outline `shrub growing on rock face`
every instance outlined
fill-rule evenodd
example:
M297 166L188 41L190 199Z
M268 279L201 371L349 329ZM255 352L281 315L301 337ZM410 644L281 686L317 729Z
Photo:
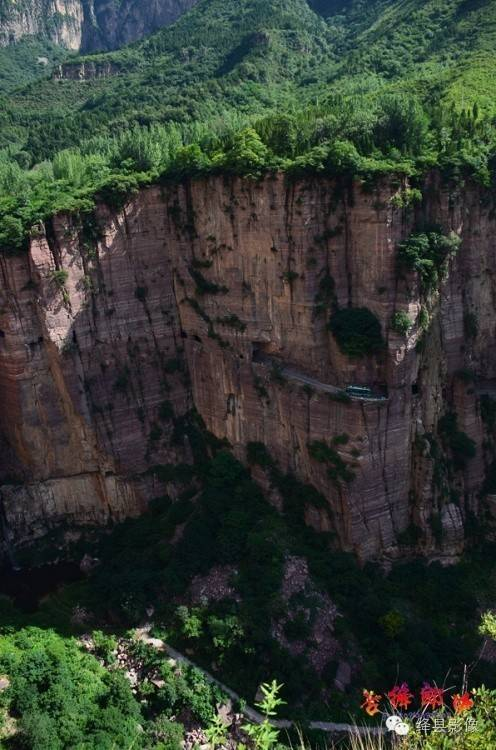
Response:
M12 253L26 249L27 243L26 233L21 219L8 215L6 216L2 216L2 225L0 229L0 248L7 253Z
M415 272L419 274L422 291L426 293L435 289L446 272L448 260L457 252L461 242L460 238L453 232L447 236L437 229L432 231L412 234L409 239L399 245L398 252L398 268L400 272Z
M58 288L63 288L68 279L69 274L64 268L59 270L55 270L51 272L50 276L51 280L55 283Z
M314 441L308 444L309 453L312 458L320 463L326 464L328 468L327 473L329 478L336 483L343 481L347 483L351 482L356 476L344 459L338 453L335 446L346 444L348 441L347 436L343 435L335 437L330 446L324 441Z
M373 354L381 351L384 347L380 321L368 308L347 308L336 311L331 318L329 327L342 352L353 357L358 357Z
M399 311L394 314L391 323L391 327L394 332L400 335L405 336L408 332L412 325L412 323L408 315L404 311Z

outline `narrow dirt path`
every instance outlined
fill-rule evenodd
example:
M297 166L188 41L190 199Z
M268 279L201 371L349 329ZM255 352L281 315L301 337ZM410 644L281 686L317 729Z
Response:
M193 667L199 671L209 683L217 685L228 697L237 702L242 701L241 697L234 691L213 676L209 672L193 663L190 659L179 652L160 639L154 638L149 635L152 626L147 624L135 630L136 638L146 644L165 654L178 662ZM329 722L311 721L307 724L309 729L338 734L380 735L385 733L385 729L381 727L359 727L353 724ZM250 722L261 724L265 717L250 706L245 706L242 712ZM294 722L287 720L270 720L273 726L280 729L289 729L296 726Z

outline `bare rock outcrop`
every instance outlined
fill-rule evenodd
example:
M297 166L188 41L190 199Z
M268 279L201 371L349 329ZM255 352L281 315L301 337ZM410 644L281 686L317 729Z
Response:
M142 38L165 26L172 24L185 12L191 8L197 0L122 0L118 2L111 0L23 0L23 2L3 3L0 13L0 46L14 43L27 36L37 36L47 39L68 49L88 53L98 51L113 50Z
M41 36L71 50L79 50L81 46L84 20L84 3L80 0L30 0L27 2L3 4L2 11L0 15L0 46L4 46L18 41L27 36Z

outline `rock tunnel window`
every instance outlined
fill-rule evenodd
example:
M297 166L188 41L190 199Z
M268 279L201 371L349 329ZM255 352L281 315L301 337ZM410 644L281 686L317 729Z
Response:
M262 353L262 344L256 342L252 344L252 360L255 362L259 362L261 361Z
M268 357L272 354L274 355L273 347L270 342L252 342L252 361L257 363L262 363L266 362Z

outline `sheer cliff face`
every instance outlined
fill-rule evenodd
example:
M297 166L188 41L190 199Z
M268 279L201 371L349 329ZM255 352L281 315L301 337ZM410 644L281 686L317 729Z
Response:
M34 35L39 35L70 49L80 49L81 37L84 16L83 3L79 0L29 0L28 2L16 3L4 2L0 3L0 45L6 45L17 41L25 36Z
M111 0L93 0L88 5L85 15L82 40L82 51L87 52L116 49L144 37L165 26L172 24L184 13L196 4L197 0L124 0L118 4Z
M305 507L307 522L318 529L334 531L343 549L353 550L363 558L404 553L405 530L417 527L419 548L427 554L451 557L462 551L466 516L479 513L479 496L490 454L490 439L484 433L477 388L458 375L469 367L488 391L496 380L496 357L493 346L496 297L495 220L492 207L476 186L452 193L432 179L424 189L424 204L415 209L397 209L397 189L387 183L372 193L322 180L287 185L282 176L257 183L216 178L164 189L148 188L117 213L100 206L91 224L60 216L32 243L28 257L2 258L0 297L0 419L3 443L0 459L4 523L13 541L26 542L59 525L91 525L139 512L150 499L173 489L160 483L153 466L192 461L189 443L176 429L182 418L195 406L212 434L228 440L242 461L250 442L264 443L280 468L315 486L325 498L324 505ZM421 308L416 279L397 279L396 246L413 230L416 214L459 233L464 242L439 293L428 302L431 320L423 346L417 346L421 333L416 323L406 338L390 332L393 313L403 310L415 321ZM341 353L327 327L331 306L368 307L380 319L388 345L384 354L353 361ZM438 419L446 410L457 412L459 428L477 443L477 455L458 471L437 436ZM356 478L329 478L329 465L315 460L308 445L346 435L336 449ZM334 386L360 384L387 389L388 400L340 402L313 381ZM479 335L468 340L463 329L468 312L478 321ZM276 503L281 501L260 468L254 473ZM282 378L274 372L273 361L291 370Z
M27 2L3 5L0 1L0 45L5 45L19 40L27 35L39 35L67 48L84 52L115 49L150 34L160 28L171 24L194 5L197 0L123 0L117 3L113 0L30 0Z

